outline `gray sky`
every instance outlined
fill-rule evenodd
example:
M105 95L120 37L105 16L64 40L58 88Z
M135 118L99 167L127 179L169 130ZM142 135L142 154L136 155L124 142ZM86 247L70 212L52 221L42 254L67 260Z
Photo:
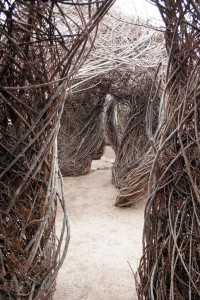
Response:
M153 5L144 0L116 0L115 4L114 4L112 9L119 11L130 17L139 16L139 18L145 19L145 20L149 19L156 20L161 20L161 18L158 9ZM157 23L160 21L154 21Z

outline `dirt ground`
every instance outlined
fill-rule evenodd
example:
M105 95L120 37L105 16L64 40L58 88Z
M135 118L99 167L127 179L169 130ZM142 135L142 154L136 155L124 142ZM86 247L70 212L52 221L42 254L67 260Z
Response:
M64 183L70 221L71 233L71 237L68 254L63 265L58 274L55 300L77 300L81 299L94 300L137 300L134 278L131 269L135 272L137 268L141 254L143 222L144 203L139 204L133 208L118 208L114 206L117 191L111 183L111 170L114 159L114 154L111 148L107 147L103 157L100 161L94 161L92 165L92 172L88 175L77 177L68 177L64 178ZM61 224L61 219L58 214L58 231Z

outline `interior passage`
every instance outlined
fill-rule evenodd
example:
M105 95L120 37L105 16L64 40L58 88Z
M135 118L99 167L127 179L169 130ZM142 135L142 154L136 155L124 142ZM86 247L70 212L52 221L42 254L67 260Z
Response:
M137 300L134 277L132 272L136 271L142 251L142 239L144 204L143 202L132 208L118 208L114 206L116 196L118 191L111 183L111 171L114 160L114 152L108 145L104 154L101 160L93 161L90 174L77 177L65 177L64 182L65 194L67 202L71 231L71 238L67 256L58 276L55 296L55 300L103 299L108 300ZM58 209L57 230L59 231L62 224L61 212Z

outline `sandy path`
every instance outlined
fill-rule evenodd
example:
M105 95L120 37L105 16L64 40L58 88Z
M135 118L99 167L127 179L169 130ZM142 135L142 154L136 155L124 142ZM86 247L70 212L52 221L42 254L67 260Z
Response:
M68 210L70 218L71 236L70 244L67 257L64 264L59 272L57 283L57 289L55 295L55 300L76 300L83 299L94 300L98 299L105 300L133 300L137 299L135 289L134 278L127 261L129 261L134 271L136 271L141 252L141 242L143 223L143 217L144 203L141 204L134 208L127 208L125 209L117 208L113 205L116 197L117 191L111 183L111 165L113 155L112 150L108 148L101 161L95 161L92 168L93 170L89 175L72 178L64 178L65 191L68 204ZM61 224L58 217L58 230Z

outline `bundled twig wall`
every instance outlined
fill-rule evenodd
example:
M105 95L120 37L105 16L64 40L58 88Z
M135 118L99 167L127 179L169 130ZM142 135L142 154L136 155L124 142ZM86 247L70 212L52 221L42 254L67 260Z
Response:
M119 138L115 164L115 182L116 186L120 188L124 186L124 181L126 181L126 177L132 168L132 164L146 152L149 146L149 142L146 131L146 116L148 108L148 102L149 94L151 90L152 82L152 77L146 74L141 74L141 77L137 78L133 73L129 78L125 77L121 82L123 89L121 86L120 92L114 89L115 97L120 100L121 99L125 100L126 98L126 103L128 103L128 112L125 116L125 120L121 120L124 122L124 128L123 132ZM155 132L156 123L158 114L154 110L153 115L153 129ZM155 95L155 89L152 93L152 100ZM158 100L155 106L154 107L158 108ZM122 95L119 95L121 91Z
M58 137L58 154L61 171L64 176L76 176L88 173L90 170L92 160L100 158L103 152L105 142L104 139L103 116L103 110L107 93L110 85L109 80L105 79L101 79L97 78L79 86L78 90L68 95L65 103L64 110L61 120L61 126Z
M120 137L115 134L115 138L120 139L123 132L123 117L120 115L128 108L133 92L140 78L144 77L144 73L148 73L148 76L153 76L159 59L164 59L164 47L162 33L156 32L152 29L139 27L132 23L127 23L125 20L116 18L110 15L106 15L100 26L95 44L95 48L88 58L86 62L76 75L76 79L73 83L71 91L71 101L82 103L78 112L78 108L72 115L72 110L68 111L69 105L67 100L65 111L62 119L58 145L59 145L59 157L63 175L80 175L86 173L90 170L92 145L88 143L88 139L94 142L95 136L94 131L90 133L88 129L95 124L93 119L92 124L87 123L87 129L83 133L84 120L81 114L81 106L83 107L83 102L88 103L92 106L103 95L109 94L115 103L115 108L110 105L107 111L106 126L106 134L110 143L116 151L118 146L113 144L117 141L111 141L111 134L114 139L114 133L110 129L115 130L112 123L114 122L116 127L117 133ZM96 134L98 131L98 126L96 126ZM116 114L120 114L118 116L116 122ZM80 120L77 119L80 113ZM95 123L97 125L97 117ZM108 86L105 85L106 81Z
M159 104L158 81L154 79L156 73L156 69L150 67L145 73L141 72L133 72L130 70L121 71L114 72L115 76L112 73L112 78L116 78L112 84L109 92L111 96L110 102L106 111L105 128L106 126L106 138L113 148L115 150L116 158L113 170L113 182L119 190L119 194L116 201L116 205L121 206L125 206L132 205L140 199L144 197L148 180L148 176L150 169L150 165L145 162L145 166L141 165L144 156L148 151L151 144L149 140L149 135L152 135L157 127ZM147 117L150 113L152 117L150 133L147 131L148 124ZM140 173L144 179L141 181ZM138 180L141 184L137 185ZM145 168L145 177L143 168Z
M141 259L137 275L138 283L137 290L139 299L175 300L186 299L194 300L200 298L200 254L199 250L200 240L200 137L200 77L200 24L199 1L183 1L166 0L162 1L153 1L158 7L165 23L166 27L165 39L169 58L165 81L165 87L161 103L158 129L154 137L154 155L148 185L148 199L145 211L145 217L143 241L143 255Z
M64 195L58 194L58 175L60 176L57 161L57 145L56 141L62 109L66 96L66 91L70 84L69 80L83 63L89 54L96 35L96 30L92 33L105 13L114 1L37 1L3 0L0 4L0 131L0 299L51 299L55 285L55 280L59 269L66 255L69 239L69 228L65 204ZM63 225L60 237L56 238L55 229L56 210L59 200L63 209Z

